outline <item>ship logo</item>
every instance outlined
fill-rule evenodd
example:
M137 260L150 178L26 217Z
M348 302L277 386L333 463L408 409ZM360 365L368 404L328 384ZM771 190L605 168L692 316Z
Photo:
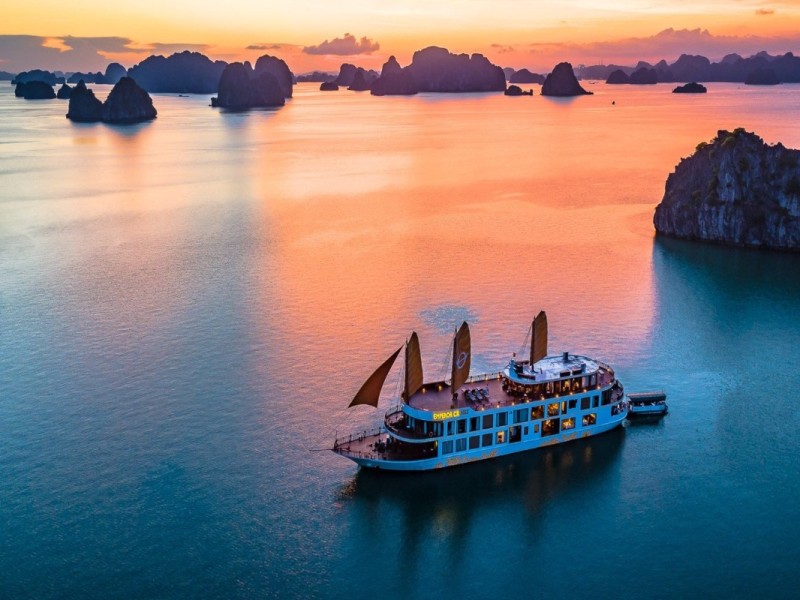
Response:
M456 361L456 365L459 369L463 367L465 364L468 358L468 353L462 351L458 356Z

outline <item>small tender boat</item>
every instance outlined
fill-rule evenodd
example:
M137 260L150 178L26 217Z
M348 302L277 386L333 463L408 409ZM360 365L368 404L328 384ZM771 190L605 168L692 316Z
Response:
M641 416L664 416L668 411L668 406L666 402L666 393L662 391L649 391L651 392L627 393L628 409L628 414L630 417Z

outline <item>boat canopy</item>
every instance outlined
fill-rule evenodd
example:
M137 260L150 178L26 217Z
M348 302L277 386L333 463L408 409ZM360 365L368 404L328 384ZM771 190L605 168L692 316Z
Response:
M382 364L372 374L361 387L351 402L349 407L362 404L370 405L377 408L378 403L381 391L386 378L394 363L402 347L401 346Z
M532 323L530 367L532 368L535 363L547 356L548 339L548 332L547 317L545 311L540 311Z

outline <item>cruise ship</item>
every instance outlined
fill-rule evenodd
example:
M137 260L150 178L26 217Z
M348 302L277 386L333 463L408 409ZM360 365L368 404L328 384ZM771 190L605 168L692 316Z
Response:
M548 318L543 310L534 319L530 328L530 357L521 361L514 355L503 371L470 376L471 348L469 327L465 321L453 337L450 379L424 384L419 340L416 332L369 377L352 400L350 407L365 404L377 407L382 387L400 352L404 353L403 390L399 404L386 411L381 427L336 438L332 450L366 468L405 471L418 471L444 468L562 443L602 433L621 425L628 413L623 387L610 366L599 361L567 352L551 355L547 353Z

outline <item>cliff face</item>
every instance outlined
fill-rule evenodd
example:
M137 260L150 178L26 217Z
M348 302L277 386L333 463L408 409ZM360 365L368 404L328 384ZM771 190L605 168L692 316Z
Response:
M780 143L770 147L754 134L738 129L733 132L720 131L712 143L699 145L694 155L682 160L667 180L664 198L655 210L654 224L657 233L680 238L702 240L735 245L793 250L800 250L800 151L785 148Z

